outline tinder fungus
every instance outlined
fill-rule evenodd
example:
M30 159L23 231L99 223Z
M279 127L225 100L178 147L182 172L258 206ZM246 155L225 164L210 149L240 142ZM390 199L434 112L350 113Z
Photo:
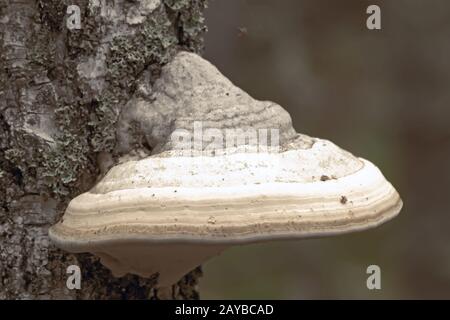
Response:
M149 96L137 95L128 103L126 115L122 116L118 129L119 150L128 150L133 143L130 133L133 123L138 123L146 143L152 151L148 157L137 160L128 160L114 166L94 188L71 201L62 220L50 229L50 237L58 247L71 252L90 252L100 257L102 262L117 276L131 273L146 277L157 273L159 286L168 286L179 280L183 275L230 246L279 239L295 239L340 234L373 228L395 217L402 207L402 202L397 192L375 165L368 161L354 156L328 141L296 133L292 126L289 114L274 102L257 101L235 86L211 64L195 54L181 52L163 68L161 76L152 87Z

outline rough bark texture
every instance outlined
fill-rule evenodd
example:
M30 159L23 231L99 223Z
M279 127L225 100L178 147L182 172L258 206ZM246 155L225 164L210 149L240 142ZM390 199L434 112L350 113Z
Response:
M202 49L202 34L205 30L202 12L206 5L204 0L4 0L0 4L0 239L0 299L88 299L147 299L161 296L153 288L156 279L145 279L130 275L117 279L99 263L98 259L88 254L72 255L60 251L50 243L47 234L48 227L59 219L71 198L91 188L95 183L123 153L152 148L143 140L129 150L117 150L116 145L116 123L131 95L137 91L147 95L161 68L179 49L199 53ZM199 298L196 286L201 270L197 268L182 279L165 297L183 299ZM72 264L80 265L82 272L81 290L68 290L66 268ZM81 10L81 30L66 29L67 5L78 5Z

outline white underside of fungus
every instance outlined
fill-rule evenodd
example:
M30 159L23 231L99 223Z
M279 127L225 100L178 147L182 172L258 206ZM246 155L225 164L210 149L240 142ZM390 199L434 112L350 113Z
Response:
M145 137L153 149L153 154L145 159L118 164L90 191L79 196L71 201L61 221L51 228L50 236L59 248L72 252L91 252L101 257L101 261L117 276L131 273L146 277L158 273L159 286L170 286L192 269L232 245L272 240L326 236L362 230L377 226L397 215L403 204L397 192L374 165L341 149L329 141L298 134L293 130L289 115L279 106L273 103L254 100L240 89L234 86L209 63L195 54L180 53L163 70L161 78L155 83L153 97L150 101L137 97L130 102L130 114L134 119L123 118L118 130L123 136L119 147L125 150L130 143L125 136L130 120L141 121ZM238 145L207 154L185 155L185 145L170 138L173 132L180 129L192 131L193 121L203 121L207 127L222 130L233 128L278 129L280 148L277 152L260 152L253 146L244 150Z

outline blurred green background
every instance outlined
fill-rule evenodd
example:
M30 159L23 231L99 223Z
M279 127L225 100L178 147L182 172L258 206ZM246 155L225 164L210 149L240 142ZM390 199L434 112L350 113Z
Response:
M205 264L201 285L202 298L271 298L294 299L333 298L450 298L450 169L450 0L397 0L393 1L325 0L212 0L207 11L208 27L205 57L214 63L225 75L255 98L276 101L291 113L296 131L331 140L342 147L377 164L401 194L405 205L399 217L375 230L335 237L289 242L279 242L231 248ZM366 29L366 7L371 4L380 5L382 13L382 30L373 31ZM366 287L366 267L372 264L380 265L382 274L382 289L369 291Z

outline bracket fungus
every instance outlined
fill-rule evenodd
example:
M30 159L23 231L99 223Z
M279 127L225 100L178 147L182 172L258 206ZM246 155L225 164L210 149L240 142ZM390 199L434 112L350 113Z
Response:
M124 158L103 177L92 190L77 197L70 202L62 220L52 227L48 233L57 246L71 252L91 252L100 257L102 262L117 276L131 273L146 277L158 273L158 284L162 287L171 285L192 269L231 246L269 240L302 238L333 235L362 230L378 226L396 216L402 207L402 202L397 192L375 165L338 147L331 142L297 133L293 128L289 114L276 103L255 100L224 77L212 64L192 53L180 52L163 68L161 76L153 85L146 96L138 93L129 101L118 125L118 151L127 152L135 142L131 132L137 122L143 138L151 149L151 154L141 159ZM200 121L201 131L195 131Z

